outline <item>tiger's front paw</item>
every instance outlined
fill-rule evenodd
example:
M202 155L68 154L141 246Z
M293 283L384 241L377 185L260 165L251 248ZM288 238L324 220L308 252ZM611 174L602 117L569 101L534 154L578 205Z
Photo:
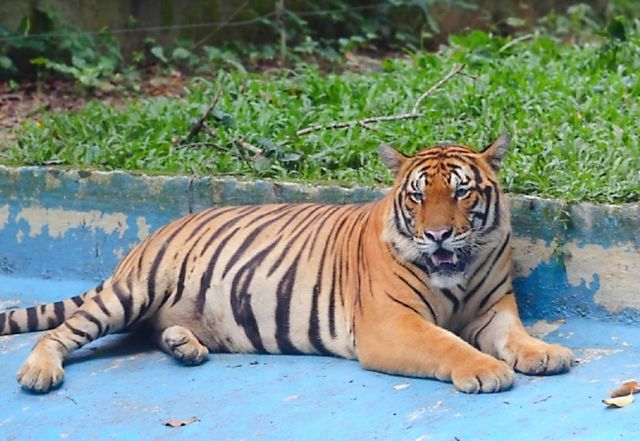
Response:
M555 344L549 344L534 338L529 338L509 344L506 349L504 358L506 362L513 366L516 371L529 375L551 375L565 372L575 365L575 357L572 351L562 346Z
M39 355L32 354L22 366L17 373L17 380L23 388L35 393L46 393L60 384L63 380L64 372L61 363L53 359Z
M454 385L459 391L467 393L490 393L503 391L509 389L513 384L515 379L515 375L512 369L505 363L485 354L481 354L476 357L453 369L451 376Z

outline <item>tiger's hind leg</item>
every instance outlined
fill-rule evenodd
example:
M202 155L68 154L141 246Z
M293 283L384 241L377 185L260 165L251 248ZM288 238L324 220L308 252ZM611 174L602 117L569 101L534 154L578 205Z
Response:
M136 324L154 311L154 306L136 301L131 287L119 282L111 282L105 286L103 291L87 301L58 327L46 333L39 339L25 362L19 370L16 377L18 381L24 389L37 393L44 393L57 386L62 382L64 374L63 363L70 353L105 335L121 331Z
M202 363L208 359L209 352L208 348L204 346L190 330L182 326L174 325L163 330L159 337L159 344L162 349L185 365L197 365Z

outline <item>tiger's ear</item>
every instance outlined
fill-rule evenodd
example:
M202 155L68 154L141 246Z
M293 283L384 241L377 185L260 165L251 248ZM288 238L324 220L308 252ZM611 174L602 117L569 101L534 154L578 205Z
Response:
M381 161L385 165L395 174L400 170L408 158L408 157L394 149L392 146L383 143L379 145L378 151Z
M482 152L482 156L488 164L492 167L494 171L498 172L500 169L502 160L506 155L508 151L510 139L508 134L502 133L498 138L485 148Z

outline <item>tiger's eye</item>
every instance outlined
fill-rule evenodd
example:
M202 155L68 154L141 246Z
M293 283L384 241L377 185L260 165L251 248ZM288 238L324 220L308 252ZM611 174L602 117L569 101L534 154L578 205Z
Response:
M411 192L410 191L409 196L413 201L417 203L421 203L423 201L424 197L423 193L421 192Z
M464 197L468 195L470 191L471 190L467 187L460 187L456 189L454 193L454 196L459 199Z

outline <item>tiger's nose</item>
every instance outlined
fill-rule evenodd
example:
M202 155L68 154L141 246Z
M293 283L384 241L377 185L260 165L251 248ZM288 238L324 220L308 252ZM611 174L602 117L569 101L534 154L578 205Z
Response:
M450 227L446 228L430 229L425 230L425 237L435 242L441 243L452 235L453 231L454 230Z

